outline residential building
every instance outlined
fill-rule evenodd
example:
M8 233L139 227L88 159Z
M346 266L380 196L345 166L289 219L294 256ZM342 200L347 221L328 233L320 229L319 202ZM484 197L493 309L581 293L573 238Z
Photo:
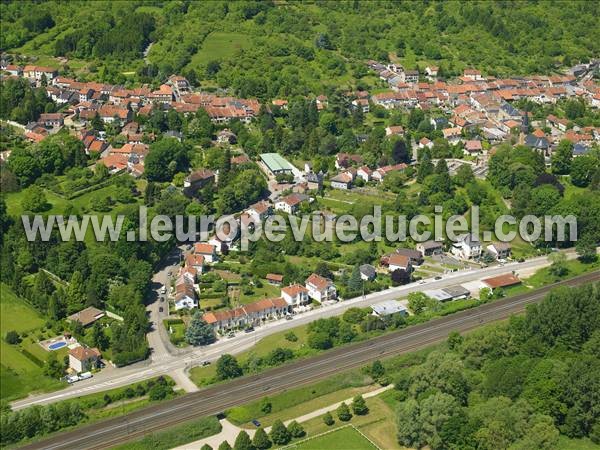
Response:
M481 242L477 236L471 233L458 236L457 241L452 244L451 252L456 256L462 259L477 259L481 256L482 248Z
M422 253L422 257L435 255L443 253L443 244L440 242L429 240L430 241L421 242L416 244L416 249Z
M366 182L370 182L373 171L367 166L362 166L357 169L357 176L361 178Z
M488 252L493 255L495 259L499 260L502 259L506 259L510 257L511 253L511 244L504 242L498 242L488 245L487 248Z
M187 194L192 194L199 189L209 184L213 184L215 181L215 174L212 170L206 169L200 169L189 174L184 180L184 189Z
M351 174L346 172L344 172L335 176L330 179L330 183L332 188L337 189L347 190L352 188L352 184L353 178Z
M69 321L79 322L83 327L87 327L95 322L105 316L105 312L94 307L88 307L84 309L67 317Z
M317 274L313 273L306 279L305 284L309 297L321 303L330 300L335 300L337 297L337 290L332 281Z
M272 285L279 286L282 284L283 280L283 275L279 274L276 274L270 273L266 275L266 279L268 283Z
M421 265L423 262L423 256L420 251L414 249L402 248L397 248L395 252L397 254L405 256L409 258L411 265Z
M298 284L294 284L289 286L283 287L281 290L281 297L286 301L288 305L293 307L303 305L310 301L308 293L308 289Z
M69 367L78 373L90 371L92 369L97 367L101 357L101 353L98 348L90 348L79 346L69 350Z
M196 255L203 256L205 261L209 263L213 263L218 261L217 251L215 246L207 243L196 242L194 246L194 254Z
M267 320L280 318L288 314L291 305L285 299L278 297L279 298L263 299L231 310L206 312L202 318L217 331L222 331L250 326L256 326Z
M364 281L373 281L376 277L377 273L375 267L369 264L364 264L359 267L361 278Z
M404 136L404 130L402 126L398 125L399 126L390 126L386 127L385 132L386 132L386 136Z
M389 255L388 262L388 270L390 273L398 270L402 270L406 272L410 272L412 268L411 262L409 257L396 253Z
M288 214L295 214L299 209L302 202L309 198L305 194L294 193L289 195L278 200L275 205L275 210L279 210L284 212Z

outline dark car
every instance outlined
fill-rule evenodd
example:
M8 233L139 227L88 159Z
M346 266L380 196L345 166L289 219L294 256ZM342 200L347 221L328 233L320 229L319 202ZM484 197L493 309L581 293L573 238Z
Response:
M441 276L437 276L433 279L437 280L441 280L443 278Z
M245 333L249 333L254 331L254 328L252 327L247 328L245 329Z
M160 307L159 308L159 312L163 312L164 310L162 306Z
M257 428L261 426L261 424L258 420L254 419L251 420L253 421L251 421L253 425L257 427Z
M160 302L164 302L165 300L164 296L163 298L162 296L160 299Z

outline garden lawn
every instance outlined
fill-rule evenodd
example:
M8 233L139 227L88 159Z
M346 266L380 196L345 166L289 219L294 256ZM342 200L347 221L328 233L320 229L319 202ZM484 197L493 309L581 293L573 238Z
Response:
M301 450L315 450L332 449L357 450L365 450L378 449L355 429L351 426L347 426L311 439L299 442L289 447Z
M27 336L21 345L10 345L5 340L6 332L13 330L19 332L19 334L32 333L41 328L44 322L40 314L21 299L5 284L0 284L0 333L2 337L0 341L0 383L2 387L0 394L0 400L11 400L22 397L37 391L50 391L65 387L64 383L44 376L42 372L43 361L39 358L48 355L40 347L35 349L31 357L22 351L33 342Z
M600 259L598 259L592 263L584 263L578 260L570 260L565 263L568 269L568 271L566 275L562 277L556 277L550 273L550 268L546 267L537 271L536 273L524 281L526 285L536 288L546 285L568 278L574 277L598 268L600 268Z

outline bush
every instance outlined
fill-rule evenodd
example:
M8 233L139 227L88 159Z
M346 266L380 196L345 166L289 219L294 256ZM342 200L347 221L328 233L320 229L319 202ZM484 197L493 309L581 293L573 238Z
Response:
M273 423L270 434L271 439L274 444L279 445L285 445L290 441L291 437L290 433L281 420L278 419Z
M296 335L293 331L288 331L284 336L287 341L292 342L296 342L298 341L298 337Z
M344 402L337 408L336 412L339 419L339 420L344 421L348 421L352 418L352 414L351 414L349 409L345 402Z
M306 435L306 433L304 429L299 423L294 420L288 426L288 430L292 437L295 438L300 438Z
M364 399L362 395L358 395L353 398L352 407L352 411L357 415L364 415L368 414L369 410Z
M332 426L335 422L330 412L327 412L323 417L323 422L328 426Z

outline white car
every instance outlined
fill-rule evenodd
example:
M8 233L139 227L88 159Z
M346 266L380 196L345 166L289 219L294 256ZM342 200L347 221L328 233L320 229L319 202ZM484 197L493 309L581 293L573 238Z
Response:
M66 377L66 379L67 383L71 384L76 382L79 381L79 377L76 375L70 375Z
M162 294L166 294L166 286L163 285L160 290L161 295Z
M81 373L78 378L79 380L83 380L88 379L93 377L91 376L93 376L91 372L83 372L85 373Z

